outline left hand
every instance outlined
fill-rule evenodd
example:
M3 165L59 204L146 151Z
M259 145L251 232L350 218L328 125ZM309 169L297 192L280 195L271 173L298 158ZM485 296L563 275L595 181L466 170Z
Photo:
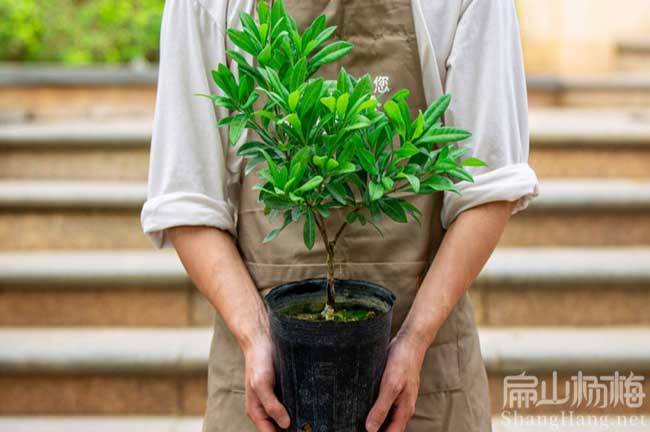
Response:
M382 378L379 395L366 420L366 428L368 432L377 432L383 424L382 431L391 432L403 432L408 422L414 413L420 382L420 374L426 350L421 344L410 339L406 334L399 334L390 342L386 366Z

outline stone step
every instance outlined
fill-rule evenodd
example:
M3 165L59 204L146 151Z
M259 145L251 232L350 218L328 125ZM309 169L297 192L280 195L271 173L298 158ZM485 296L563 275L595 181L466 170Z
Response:
M8 416L0 418L0 429L6 432L164 432L201 432L202 416L169 417L157 416L81 416L74 417L57 416ZM558 432L585 432L584 422L589 419L563 417L565 419L542 415L534 418L538 422L532 424L524 423L528 419L521 419L519 424L515 418L508 420L496 415L492 421L493 432L547 432L551 430ZM613 432L647 432L650 419L647 415L635 417L629 416L605 416L592 418L594 430L607 430Z
M83 330L69 329L0 329L0 385L0 415L202 415L205 403L207 359L210 345L211 329L145 329L139 330L115 328L108 330L89 328ZM490 380L492 411L496 414L503 410L504 378L522 375L547 381L556 372L560 383L579 371L585 376L613 376L617 371L622 376L636 375L642 377L650 368L650 332L648 328L629 327L616 329L599 328L577 329L480 328L482 352ZM637 408L622 406L608 408L607 414L649 414L650 403ZM560 411L557 407L521 410L540 414ZM577 406L575 413L604 412L598 408ZM642 382L643 390L647 392L649 383ZM559 395L563 397L564 389L561 385Z
M60 252L45 251L41 252L0 252L0 326L198 326L211 324L214 314L206 300L191 284L175 254L167 252L108 251ZM650 248L498 248L489 260L471 291L478 323L485 326L599 326L650 325Z
M202 416L168 416L73 416L6 416L0 418L0 430L7 432L136 432L201 432L202 424Z
M146 195L144 184L135 182L30 181L16 181L6 180L0 182L0 250L87 249L150 249L151 244L141 231L139 214ZM593 179L562 179L542 181L540 197L533 201L529 209L519 214L512 219L501 242L501 246L641 246L650 244L650 182L620 179L597 180Z
M145 181L147 176L151 121L149 117L118 119L109 121L81 120L0 125L0 178L31 180L43 179ZM641 109L597 110L575 109L538 109L530 110L531 146L530 161L540 177L614 177L649 178L648 168L650 164L650 111Z
M153 66L140 69L103 67L63 68L35 65L31 67L3 65L0 69L0 121L13 121L76 118L103 119L108 117L148 115L154 112L157 70ZM531 106L630 107L650 107L650 81L646 75L622 73L594 78L569 78L557 76L528 76L529 102Z
M627 110L561 109L532 109L529 114L530 130L530 163L540 178L578 177L611 178L621 177L642 179L650 176L650 110Z
M90 120L62 121L46 123L5 124L0 127L0 178L38 179L57 179L139 181L146 180L149 160L149 144L151 136L151 116L136 119L103 121Z
M0 119L22 120L76 118L104 119L108 117L142 115L152 114L154 108L157 76L157 68L150 66L129 67L95 66L68 68L44 64L22 65L3 64L0 68Z
M599 108L626 107L646 108L650 107L650 79L646 73L628 73L624 72L592 77L529 76L527 81L528 87L528 98L530 107L560 107Z
M646 38L639 38L619 41L616 48L617 49L618 65L621 70L626 71L646 72L650 71L650 39Z

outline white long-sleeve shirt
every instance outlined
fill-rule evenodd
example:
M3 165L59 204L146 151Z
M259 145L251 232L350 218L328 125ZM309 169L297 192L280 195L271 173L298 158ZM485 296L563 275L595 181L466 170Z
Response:
M538 192L538 179L528 164L529 140L527 96L519 31L513 0L411 0L427 104L443 93L452 93L452 103L445 116L446 123L472 131L473 136L462 144L473 148L472 155L487 162L487 167L469 167L475 183L459 182L462 195L445 192L441 216L443 227L447 227L463 211L478 205L499 200L517 201L514 211L521 211ZM226 112L192 93L222 94L213 81L210 73L220 63L227 63L225 50L236 48L227 40L225 29L232 27L239 28L240 11L252 12L256 2L252 0L166 0L162 24L159 75L151 147L148 196L141 215L143 229L157 247L168 246L165 229L182 225L205 225L227 230L236 235L241 158L227 140L226 129L217 129L216 123Z

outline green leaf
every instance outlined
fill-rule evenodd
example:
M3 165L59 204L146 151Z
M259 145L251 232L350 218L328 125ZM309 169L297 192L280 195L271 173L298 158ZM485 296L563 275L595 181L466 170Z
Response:
M413 132L411 136L411 140L414 140L418 138L422 135L424 128L424 118L422 113L420 112L414 122L413 127Z
M308 209L305 214L305 219L303 227L303 239L306 246L309 251L313 248L315 241L316 233L315 218L313 214L311 209Z
M309 62L309 68L310 74L316 71L320 67L338 60L347 54L352 50L353 46L351 43L344 41L339 41L328 45L321 50L316 54L312 58Z
M212 70L212 75L213 79L218 86L223 90L225 94L236 100L238 99L238 87L236 83L235 79L231 71L223 64L219 64L217 70Z
M227 30L227 34L231 41L237 46L243 50L255 56L259 53L259 50L255 44L254 44L249 35L242 31L231 28Z
M321 98L321 103L326 106L329 110L329 111L333 113L336 109L336 100L333 96L329 96L327 97Z
M338 167L330 174L335 175L341 175L351 173L356 171L357 169L356 165L350 162L345 161L347 162L340 163Z
M259 22L261 23L265 23L265 24L269 22L270 18L269 8L267 2L264 0L260 0L258 3L258 9L257 7Z
M359 158L359 161L363 169L370 174L377 175L378 171L375 165L376 161L374 155L369 151L363 148L359 148L357 154Z
M431 125L441 117L444 113L448 107L451 101L451 95L447 94L437 99L434 103L432 103L426 111L424 116L427 125Z
M309 191L314 189L319 186L322 182L323 181L323 177L318 175L310 179L304 184L294 191L298 194Z
M312 52L318 48L332 36L336 29L336 26L332 26L325 29L317 36L307 44L304 48L303 55L308 57Z
M341 184L335 183L327 183L325 186L326 189L331 195L334 199L343 205L347 205L347 195L345 189Z
M289 94L288 101L289 107L292 112L295 112L297 106L300 98L300 92L297 90Z
M296 113L292 113L288 115L283 119L285 121L292 126L295 131L301 136L302 134L302 125L300 119Z
M447 127L440 127L438 128L433 128L428 131L416 141L416 144L446 143L460 141L470 137L471 133L462 129Z
M420 149L409 142L408 142L403 145L395 152L399 159L400 160L404 159L409 158L419 153L420 153Z
M312 159L312 163L318 167L322 169L324 169L326 161L328 160L328 156L313 155Z
M294 65L291 72L290 81L290 90L294 90L298 88L305 80L307 73L307 63L305 58L303 57Z
M407 223L407 217L406 213L404 209L400 204L399 200L395 199L385 199L378 202L380 208L388 217L397 222L402 223Z
M394 181L389 177L382 177L381 182L385 190L392 190L394 186Z
M487 166L487 163L477 158L471 157L464 160L459 164L462 166L474 166L478 167L480 166L482 167Z
M436 191L442 191L457 190L457 188L452 181L448 178L440 175L434 174L429 177L420 183L421 185L425 185L430 188Z
M279 227L272 230L265 236L262 243L266 243L272 240L277 237L282 230L293 221L292 216L292 210L287 210L284 214L284 219L283 224ZM278 209L273 209L276 211Z
M390 119L395 126L397 130L401 135L405 135L405 125L398 105L394 101L390 100L383 105L384 111Z
M473 182L474 180L471 174L465 170L459 167L455 168L454 168L447 171L448 174L456 178L469 182Z
M262 156L257 156L257 157L250 159L247 163L244 171L245 175L249 175L255 168L257 166L265 160L266 159Z
M247 116L243 114L234 116L232 120L229 125L229 138L231 145L236 145L240 138L243 133L247 120Z
M349 93L342 93L338 98L336 104L336 110L339 117L341 119L345 118L345 116L349 100Z
M384 193L384 189L382 185L377 183L373 181L371 181L370 180L368 192L369 190L369 197L370 201L374 201L378 200L382 197Z
M309 109L313 107L321 94L323 86L323 80L321 77L310 82L305 89L303 93L301 107L301 113L305 113Z
M357 107L356 112L359 113L367 109L373 109L377 106L378 102L377 99L372 98L368 100L363 102Z
M401 173L397 175L397 177L402 178L406 178L415 193L418 193L420 189L420 182L419 178L411 174L403 173Z
M245 12L240 12L240 19L243 27L249 31L258 41L262 41L256 24L254 20L251 15Z

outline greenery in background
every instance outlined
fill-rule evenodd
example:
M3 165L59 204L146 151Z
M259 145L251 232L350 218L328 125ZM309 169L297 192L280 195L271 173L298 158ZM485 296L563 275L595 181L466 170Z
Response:
M123 63L141 59L158 61L159 32L164 0L0 0L0 61L48 62L59 62L67 64L112 63Z
M237 51L226 52L239 65L237 78L223 63L213 73L213 79L225 95L205 95L217 105L228 109L232 115L220 119L218 127L228 126L230 142L235 146L246 127L260 135L260 140L243 143L237 152L248 159L245 171L247 175L260 165L258 173L263 182L254 186L270 220L281 214L283 222L266 236L265 242L274 239L289 224L302 221L304 243L309 250L314 246L318 232L327 252L327 302L322 316L332 320L335 306L334 261L336 244L346 227L351 223L370 224L382 233L378 224L384 215L397 222L406 223L409 215L417 221L421 211L398 193L430 194L439 191L459 192L452 179L474 181L464 166L485 166L483 162L475 158L461 159L470 149L448 144L468 138L470 133L461 129L445 126L439 121L450 103L449 95L441 97L426 110L411 118L407 89L399 90L381 105L373 95L373 86L369 74L357 79L341 68L337 81L314 77L321 66L337 61L351 51L353 45L346 41L328 42L336 27L326 27L325 16L321 15L300 35L296 22L285 10L281 0L276 0L271 10L263 0L258 7L259 24L247 13L241 13L242 30L228 29L228 38L257 61L252 65ZM331 214L331 208L343 208L344 220L338 229L329 231L325 221ZM262 109L256 110L257 99L265 102Z

